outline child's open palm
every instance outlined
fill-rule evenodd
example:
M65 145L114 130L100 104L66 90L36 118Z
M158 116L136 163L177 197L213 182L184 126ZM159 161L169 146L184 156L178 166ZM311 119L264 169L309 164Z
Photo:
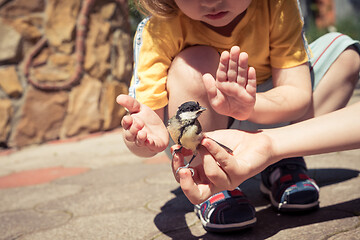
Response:
M135 99L127 95L119 95L117 98L117 102L124 107L129 111L129 115L124 116L121 123L124 129L124 137L126 141L132 142L139 147L145 147L154 152L158 152L162 151L167 147L169 140L167 129L162 120L154 111L145 105L140 103Z
M220 114L230 116L239 120L245 120L249 118L254 108L256 97L256 76L255 69L251 67L248 67L248 55L244 52L240 52L240 48L236 46L231 48L230 52L225 51L221 54L220 61L216 75L216 79L210 74L204 74L203 79L207 92L209 101L214 110Z

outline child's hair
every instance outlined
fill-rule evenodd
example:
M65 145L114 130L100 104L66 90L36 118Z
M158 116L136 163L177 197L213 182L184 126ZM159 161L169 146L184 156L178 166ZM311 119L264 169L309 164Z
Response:
M134 0L135 4L140 12L146 15L151 15L161 17L171 17L177 14L178 10L178 8L174 0Z

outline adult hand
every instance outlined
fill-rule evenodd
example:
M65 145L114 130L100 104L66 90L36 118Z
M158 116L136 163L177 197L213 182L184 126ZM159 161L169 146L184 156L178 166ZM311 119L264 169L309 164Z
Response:
M194 168L195 172L193 178L190 170L186 169L181 169L175 177L179 182L184 193L193 204L198 204L205 201L212 195L224 190L232 190L238 186L244 181L260 172L275 161L272 157L272 146L271 139L266 135L261 132L251 133L245 132L238 130L229 129L227 130L219 130L212 132L206 133L206 135L234 150L232 154L228 152L215 142L209 138L204 138L199 149L202 163ZM173 165L174 175L178 168L183 166L183 154L175 154Z

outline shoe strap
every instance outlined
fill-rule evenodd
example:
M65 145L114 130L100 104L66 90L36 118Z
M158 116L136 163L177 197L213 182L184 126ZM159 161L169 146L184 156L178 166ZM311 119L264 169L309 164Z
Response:
M223 191L213 195L206 201L201 204L200 205L200 211L204 218L209 219L217 206L221 204L228 199L233 199L227 204L231 204L231 202L235 199L241 199L247 202L248 202L243 192L237 187L235 190L231 191ZM221 209L217 209L220 210L221 212Z

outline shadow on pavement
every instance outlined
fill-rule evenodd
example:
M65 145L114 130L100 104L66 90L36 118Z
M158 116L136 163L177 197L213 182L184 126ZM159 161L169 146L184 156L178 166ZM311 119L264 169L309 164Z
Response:
M246 239L264 239L273 236L282 230L340 219L349 218L354 216L360 212L360 199L356 199L349 201L321 208L316 211L298 214L280 214L271 207L268 200L263 197L259 191L259 181L258 177L253 177L242 184L241 187L255 207L264 207L256 213L257 223L252 229L245 230L238 232L217 234L211 233L206 233L201 236L194 236L188 227L190 227L186 220L186 214L193 211L193 205L187 200L180 187L171 192L176 196L161 207L161 212L155 217L154 222L158 229L167 236L173 239L239 239L239 237ZM314 178L320 187L338 183L354 178L358 177L360 171L349 169L309 169L309 175Z

